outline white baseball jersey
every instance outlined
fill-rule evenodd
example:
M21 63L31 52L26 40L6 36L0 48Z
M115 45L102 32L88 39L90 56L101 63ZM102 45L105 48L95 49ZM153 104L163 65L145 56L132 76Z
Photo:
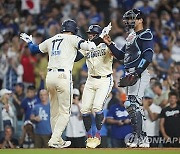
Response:
M49 55L48 69L49 68L54 68L61 69L72 70L75 58L77 54L78 45L80 40L82 40L81 38L75 35L62 34L58 34L46 40L40 44L39 43L39 48L42 53L48 53Z
M81 52L86 58L86 62L88 69L88 76L84 89L82 99L82 106L81 113L84 114L91 113L91 111L97 112L102 111L103 105L105 102L113 86L113 79L112 75L108 76L106 75L112 74L112 67L113 57L110 50L109 49L106 45L105 43L100 43L95 50L91 51L81 51ZM98 79L91 76L100 76L102 77Z
M88 75L93 76L105 76L112 73L113 72L112 69L113 57L110 50L109 49L106 45L105 43L100 43L95 50L91 51L88 51L80 50L82 54L86 57L86 62L88 69Z

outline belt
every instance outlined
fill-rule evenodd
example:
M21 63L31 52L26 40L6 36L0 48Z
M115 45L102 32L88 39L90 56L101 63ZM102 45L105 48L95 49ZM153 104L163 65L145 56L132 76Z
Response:
M66 70L62 69L57 69L58 72L64 72ZM48 73L49 72L55 69L48 69Z
M105 76L91 76L92 78L101 79L103 77L110 77L112 75L110 74L109 74Z

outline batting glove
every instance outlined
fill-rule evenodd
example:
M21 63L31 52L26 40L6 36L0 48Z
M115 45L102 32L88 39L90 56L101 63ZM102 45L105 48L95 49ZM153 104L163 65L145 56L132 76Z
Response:
M111 27L111 23L110 21L109 25L104 28L99 36L99 37L103 38L105 35L109 34L110 29L111 31L112 25Z
M20 36L21 39L28 43L32 42L32 35L30 35L30 36L25 33L21 33Z

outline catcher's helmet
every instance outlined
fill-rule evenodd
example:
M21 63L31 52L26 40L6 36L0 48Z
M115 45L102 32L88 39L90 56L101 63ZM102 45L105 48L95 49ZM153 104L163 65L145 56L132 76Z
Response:
M134 9L127 11L123 16L123 21L126 27L126 31L130 32L132 30L135 28L135 20L138 19L142 19L140 18L144 19L143 14L140 10L136 9Z
M89 26L87 33L100 34L101 34L102 30L102 28L98 25L93 25Z
M78 30L77 23L73 20L69 19L67 20L66 20L62 23L61 28L61 32L72 32L73 34L77 34Z

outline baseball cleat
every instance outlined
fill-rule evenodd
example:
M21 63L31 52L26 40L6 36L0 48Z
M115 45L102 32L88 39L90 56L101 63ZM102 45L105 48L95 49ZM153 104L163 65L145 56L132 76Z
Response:
M58 143L60 142L56 143L53 143L49 142L48 145L50 148L65 148L70 146L71 145L71 141L64 141L63 144Z
M93 142L93 138L87 138L86 143L86 148L92 148Z
M95 148L101 144L101 139L96 137L94 137L93 141L94 145L93 148Z
M149 148L150 146L150 144L147 136L141 136L139 139L139 147L142 148Z

